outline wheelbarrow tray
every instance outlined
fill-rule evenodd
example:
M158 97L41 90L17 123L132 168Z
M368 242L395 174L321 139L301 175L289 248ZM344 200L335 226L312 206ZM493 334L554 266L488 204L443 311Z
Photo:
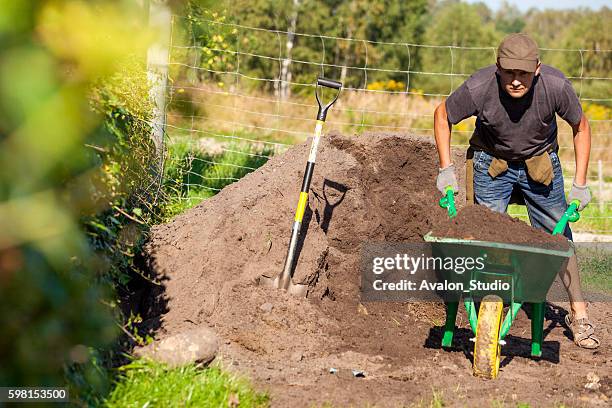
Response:
M568 249L562 249L562 243L538 244L542 246L531 246L527 244L516 244L438 237L434 236L430 232L424 236L424 240L432 245L432 254L437 257L448 258L470 257L474 259L482 257L485 268L469 273L445 273L443 278L462 283L463 287L469 287L469 283L476 275L482 277L488 275L488 279L506 277L512 286L512 300L506 296L500 295L505 301L537 303L545 301L548 292L556 276L569 258L574 254L574 248L570 245ZM492 293L489 289L486 293Z

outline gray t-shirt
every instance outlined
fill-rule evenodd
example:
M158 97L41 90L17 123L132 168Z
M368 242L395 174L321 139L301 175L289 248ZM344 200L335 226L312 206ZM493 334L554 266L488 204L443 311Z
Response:
M449 96L446 101L446 108L449 121L454 125L471 116L476 116L476 127L470 141L470 146L476 150L484 150L497 157L507 160L522 160L551 150L558 151L556 114L572 125L578 124L582 116L582 109L578 98L571 84L561 71L549 66L542 64L540 74L534 78L533 85L527 94L521 98L516 99L507 94L500 85L495 65L488 66L476 72Z

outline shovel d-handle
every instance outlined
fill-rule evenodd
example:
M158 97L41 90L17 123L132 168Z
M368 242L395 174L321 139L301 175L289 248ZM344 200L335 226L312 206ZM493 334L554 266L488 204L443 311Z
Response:
M305 170L294 219L290 241L283 271L279 277L279 287L286 290L290 285L293 274L297 245L300 231L305 211L308 201L308 194L314 170L318 148L326 115L328 110L338 98L342 83L324 78L318 78L317 83L316 97L319 107L315 129ZM338 90L333 100L325 105L321 103L318 91L320 85Z
M342 83L321 77L318 77L315 92L316 99L319 107L317 118L318 121L325 121L328 109L334 104L338 97L342 87ZM325 87L334 89L338 90L335 96L331 101L324 105L321 101L319 94L320 87Z
M321 77L320 76L317 80L317 85L323 86L335 89L341 89L342 87L342 83L340 82Z

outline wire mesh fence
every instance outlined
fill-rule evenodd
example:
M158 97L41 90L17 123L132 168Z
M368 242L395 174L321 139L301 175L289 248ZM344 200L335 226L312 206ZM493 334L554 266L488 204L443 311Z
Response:
M168 148L179 153L182 163L169 165L181 167L181 172L171 169L169 173L185 201L192 204L215 193L294 144L304 141L310 135L315 122L313 96L316 76L321 75L344 81L343 94L327 124L344 134L360 134L364 132L403 132L433 138L433 109L478 68L495 62L496 44L484 47L469 47L374 41L260 28L190 16L174 15L172 42L170 46L170 80L168 84L167 131ZM594 71L589 68L597 58L607 63L612 57L612 50L541 48L543 62L558 60L559 54L569 63L566 74L578 94L592 128L592 149L588 179L593 195L593 203L584 211L583 221L575 226L577 230L599 234L612 234L612 175L610 168L612 145L612 99L609 94L610 71ZM559 151L567 187L571 187L574 171L573 134L569 125L559 120ZM474 127L474 121L466 120L453 128L453 146L466 148ZM288 45L289 41L311 41L309 52ZM527 215L513 208L510 213L521 218ZM405 63L390 68L389 59ZM321 45L313 52L313 40ZM209 33L204 38L198 30Z

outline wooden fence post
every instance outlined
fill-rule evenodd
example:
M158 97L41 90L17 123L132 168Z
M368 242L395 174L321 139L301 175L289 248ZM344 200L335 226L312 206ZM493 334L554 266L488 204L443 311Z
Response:
M152 128L152 132L151 136L155 145L159 167L160 174L163 169L164 151L164 135L166 124L166 91L168 80L168 70L169 48L171 33L171 12L166 0L148 0L149 10L149 27L156 36L155 42L149 47L147 55L147 76L150 86L150 90L149 97L153 103Z
M604 209L604 190L603 169L603 165L602 160L598 160L598 198L600 214L601 212L603 215Z

